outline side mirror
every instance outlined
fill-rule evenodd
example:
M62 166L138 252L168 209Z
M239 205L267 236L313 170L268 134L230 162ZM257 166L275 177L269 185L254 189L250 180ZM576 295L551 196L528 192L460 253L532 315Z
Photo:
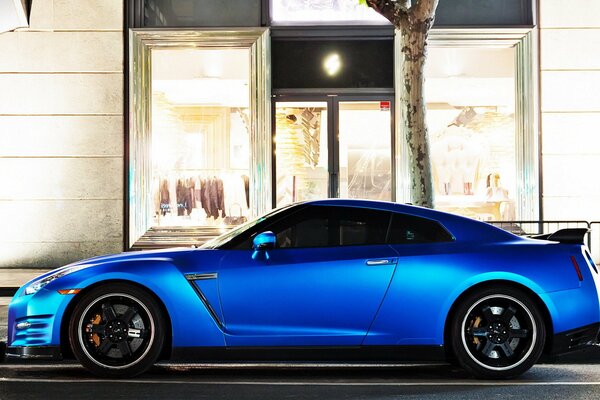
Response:
M276 247L276 237L274 233L270 231L266 231L258 234L254 237L253 242L253 249L256 251L261 251L273 249Z

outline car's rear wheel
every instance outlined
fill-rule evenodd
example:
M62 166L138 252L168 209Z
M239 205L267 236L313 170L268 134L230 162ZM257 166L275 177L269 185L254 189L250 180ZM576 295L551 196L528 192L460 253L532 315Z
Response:
M155 363L161 353L164 340L164 318L162 310L152 296L145 291L135 286L121 283L114 283L98 287L87 293L79 300L74 309L69 323L69 339L73 352L82 365L96 375L106 377L131 377L142 373Z
M451 343L453 352L459 364L477 378L488 379L501 379L515 377L530 369L540 357L544 347L546 332L542 315L537 305L522 291L511 287L486 288L467 296L457 307L451 329Z

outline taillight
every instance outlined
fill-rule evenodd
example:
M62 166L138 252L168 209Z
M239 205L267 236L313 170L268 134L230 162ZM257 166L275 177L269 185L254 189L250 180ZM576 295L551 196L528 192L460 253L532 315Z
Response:
M574 267L576 271L579 281L583 281L583 277L579 266L575 258L575 256L571 256L571 260Z

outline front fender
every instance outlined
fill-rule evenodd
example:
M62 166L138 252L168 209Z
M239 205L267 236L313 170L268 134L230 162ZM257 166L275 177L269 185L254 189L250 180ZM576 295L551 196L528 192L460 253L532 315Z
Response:
M100 264L74 272L50 283L36 294L28 296L21 295L16 303L27 303L13 307L15 311L19 310L23 315L13 315L13 320L17 320L21 317L39 315L52 315L52 326L51 343L35 343L39 345L59 345L61 324L68 306L86 293L88 289L109 281L131 282L152 292L165 307L171 322L173 347L186 346L224 346L223 333L184 276L169 258L148 258L146 259L118 260ZM78 295L58 295L58 289L82 289Z

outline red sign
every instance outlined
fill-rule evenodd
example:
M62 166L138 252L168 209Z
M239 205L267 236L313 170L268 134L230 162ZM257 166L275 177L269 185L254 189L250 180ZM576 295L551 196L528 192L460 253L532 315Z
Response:
M391 102L389 101L380 101L380 111L390 111L391 106Z

